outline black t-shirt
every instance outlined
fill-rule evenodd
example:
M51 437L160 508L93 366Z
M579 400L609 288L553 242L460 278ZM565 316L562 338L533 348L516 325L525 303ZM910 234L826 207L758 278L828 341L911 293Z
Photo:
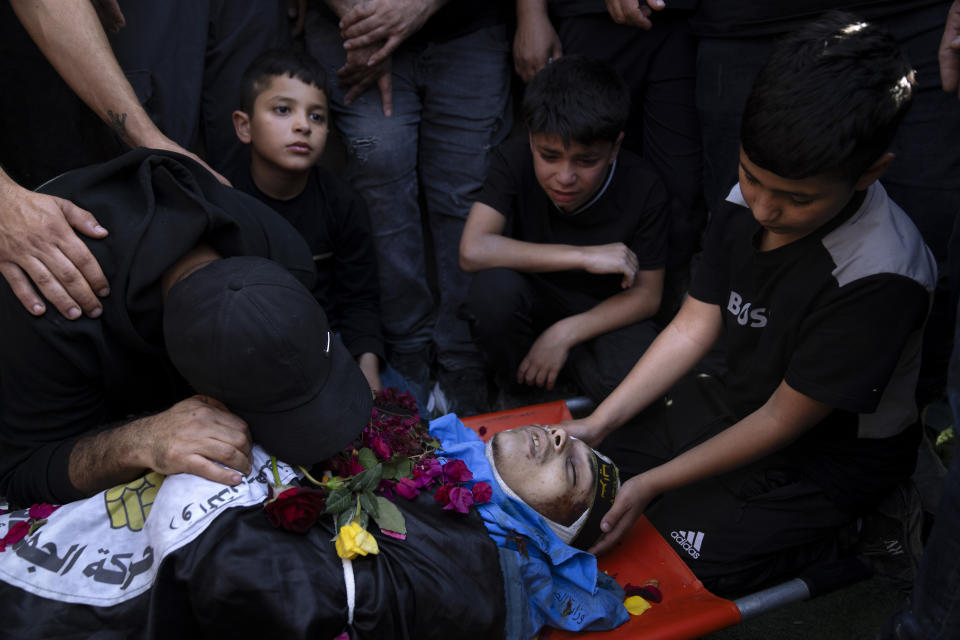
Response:
M500 145L492 155L490 168L478 200L506 216L504 236L532 243L589 246L623 242L636 253L641 271L662 268L666 262L667 238L666 190L656 172L640 157L621 149L604 185L592 200L572 215L564 213L555 206L540 186L534 172L532 153L526 136L517 136ZM596 303L620 292L622 276L617 274L597 275L578 270L531 274L566 292L576 293Z
M327 170L315 166L303 192L294 198L284 201L268 197L256 187L247 170L232 180L235 187L255 197L279 213L299 231L310 247L317 270L316 283L311 291L323 307L334 330L339 332L348 351L355 357L367 352L373 353L385 361L385 356L380 321L377 263L368 212L364 201L349 185Z
M140 148L102 165L72 171L46 184L40 191L67 199L94 213L111 234L105 240L93 240L80 236L94 254L111 285L111 294L103 300L102 317L66 320L51 307L43 316L33 317L20 306L6 282L0 283L0 490L13 504L26 505L41 501L62 503L82 497L68 480L69 455L79 438L163 409L193 394L166 355L162 327L163 307L160 280L167 268L203 240L224 256L253 255L277 260L310 288L314 275L309 250L297 231L272 210L250 196L220 184L204 167L182 155Z
M779 35L790 31L832 9L848 11L866 20L875 20L937 4L945 4L944 16L949 3L942 0L852 0L845 2L837 2L833 0L772 0L754 1L732 0L702 0L690 21L695 33L705 37L745 37Z
M735 187L724 206L715 213L689 293L695 298L722 307L728 369L726 380L729 406L739 420L766 403L782 380L797 391L834 408L834 412L786 450L838 503L868 504L912 470L916 454L916 409L914 398L922 333L936 277L935 263L912 221L890 200L879 184L874 184L859 207L851 206L812 234L775 250L761 251L756 248L762 230Z

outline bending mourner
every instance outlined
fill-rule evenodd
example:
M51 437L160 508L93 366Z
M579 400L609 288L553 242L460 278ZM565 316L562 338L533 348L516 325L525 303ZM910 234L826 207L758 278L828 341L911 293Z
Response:
M0 609L6 627L36 638L109 631L125 636L190 637L212 633L237 637L329 638L448 638L453 631L461 638L529 640L545 625L575 630L609 630L627 621L623 590L597 567L595 558L581 549L599 536L599 521L613 501L618 487L617 468L582 442L568 437L562 429L532 426L501 432L488 445L451 414L430 424L430 435L442 442L441 457L466 463L475 486L485 481L490 487L490 500L465 514L443 509L427 491L411 500L395 497L393 503L405 516L405 540L371 526L376 552L346 561L330 541L337 533L332 516L321 517L301 535L272 527L262 507L270 462L259 446L254 446L255 469L238 488L226 488L187 473L164 478L152 473L141 481L60 508L35 532L0 555ZM148 514L135 524L122 518L151 501ZM22 512L0 517L0 531L27 515ZM123 489L147 494L148 499L133 500ZM161 485L152 495L144 482ZM114 502L125 502L123 509L109 510ZM317 444L307 442L303 449L313 451ZM287 469L284 483L294 475Z
M587 418L569 424L569 432L607 451L629 478L603 524L607 535L594 550L610 548L644 512L708 588L724 593L747 589L836 554L837 532L874 506L912 471L921 434L914 398L921 337L936 277L933 258L912 222L876 182L894 159L888 148L915 90L914 73L893 40L875 27L846 14L833 13L782 40L757 78L742 120L739 180L713 217L685 304L617 389ZM698 373L698 363L722 336L728 372L722 380Z
M6 283L0 289L0 492L14 505L70 502L153 470L165 474L188 472L229 485L237 485L251 467L251 439L292 462L317 462L300 459L292 437L328 438L329 456L357 435L369 418L370 390L352 358L329 330L324 312L297 278L309 283L314 274L310 251L297 232L276 213L252 198L220 184L204 167L179 154L139 149L106 164L70 172L47 184L42 191L95 211L112 232L105 240L85 240L112 284L112 296L103 299L102 317L68 321L56 313L35 317L18 305ZM293 359L304 367L277 384L276 367ZM286 394L287 404L263 413L278 392Z

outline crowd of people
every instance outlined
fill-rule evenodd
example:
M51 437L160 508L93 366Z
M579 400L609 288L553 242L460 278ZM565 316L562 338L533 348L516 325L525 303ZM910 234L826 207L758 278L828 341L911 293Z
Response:
M960 0L766 2L665 0L332 0L296 3L11 1L0 18L5 83L19 85L0 99L0 328L0 492L16 505L78 500L149 470L186 472L235 486L249 470L253 443L305 465L323 459L299 446L317 423L338 434L318 449L334 453L369 415L369 391L398 386L419 403L473 416L564 380L598 407L562 430L610 456L625 480L591 550L608 551L644 513L708 587L726 595L752 589L850 551L844 536L913 475L926 438L920 408L956 394L960 378L948 377L960 298ZM925 559L913 608L900 616L890 637L924 637L957 613L942 597L944 563ZM947 476L928 555L947 543L958 518L956 462ZM286 326L284 316L315 318L316 332ZM344 158L329 157L333 130ZM695 548L674 533L697 531Z

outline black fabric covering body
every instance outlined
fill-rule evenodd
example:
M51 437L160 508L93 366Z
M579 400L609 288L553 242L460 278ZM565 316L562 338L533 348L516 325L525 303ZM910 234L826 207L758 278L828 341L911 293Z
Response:
M424 493L412 502L399 497L395 503L406 517L407 539L403 541L384 536L371 524L381 553L353 560L356 585L354 624L347 630L347 603L342 564L334 549L332 517L324 517L305 535L273 528L260 506L232 509L218 517L195 541L165 557L152 590L113 608L76 605L41 598L0 582L0 637L33 638L268 638L334 638L346 629L352 639L449 639L453 633L460 640L503 638L505 614L504 589L496 547L475 510L465 516L445 511Z

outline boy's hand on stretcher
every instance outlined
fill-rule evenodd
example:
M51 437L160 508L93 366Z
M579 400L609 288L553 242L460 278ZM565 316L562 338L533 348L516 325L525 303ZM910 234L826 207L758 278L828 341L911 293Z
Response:
M646 474L640 474L627 481L622 485L615 498L614 503L601 522L601 529L605 532L601 537L588 551L598 556L608 551L618 544L649 504L657 495L655 491L647 485Z
M198 395L182 401L165 411L140 421L138 430L143 449L143 466L164 474L189 473L227 485L238 485L244 475L250 472L252 443L247 423L229 411L225 405L210 397Z
M631 249L624 244L619 242L603 245L582 247L583 269L589 273L600 274L611 274L620 273L624 275L620 286L625 290L631 287L639 269L637 256Z

